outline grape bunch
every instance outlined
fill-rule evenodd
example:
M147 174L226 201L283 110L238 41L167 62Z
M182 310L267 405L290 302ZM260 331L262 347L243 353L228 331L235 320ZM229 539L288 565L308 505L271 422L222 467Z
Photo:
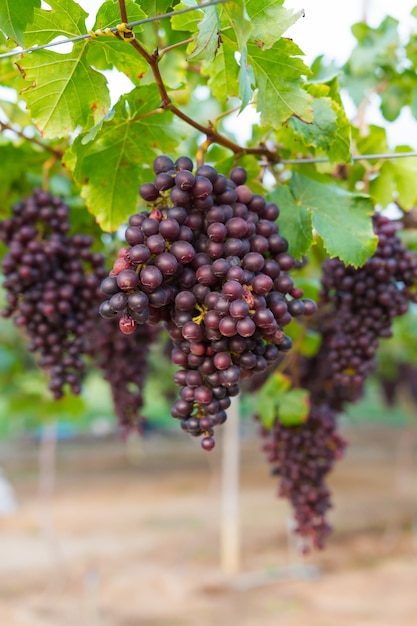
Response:
M375 355L381 338L386 338L392 335L391 329L394 318L407 312L410 302L416 301L417 269L417 255L405 247L396 233L397 225L382 215L374 215L374 230L379 239L375 254L360 268L345 266L339 258L328 259L323 263L322 286L320 297L320 314L317 323L323 338L321 347L314 359L304 361L303 384L310 392L315 403L325 402L338 411L342 410L345 402L354 402L361 396L366 379L375 367Z
M31 197L14 205L12 217L0 222L0 239L9 247L2 264L5 279L3 285L7 295L7 305L1 312L3 317L14 317L15 325L23 330L29 338L28 349L35 354L40 367L48 371L50 377L49 388L55 399L62 398L66 384L75 395L81 392L81 382L85 369L83 357L87 349L86 334L93 323L99 303L102 299L100 284L106 274L102 255L91 251L93 238L77 234L69 237L69 207L60 199L36 188Z
M180 421L183 430L194 436L203 436L201 444L206 451L214 448L213 428L225 421L231 397L238 394L240 381L264 370L282 352L288 351L293 343L283 330L295 315L311 315L316 307L294 283L288 273L296 263L288 251L288 243L280 234L277 222L279 208L252 191L246 184L247 174L243 167L234 167L227 178L209 165L202 165L193 173L192 159L182 156L175 163L167 155L156 157L153 165L155 180L141 185L140 195L149 205L148 209L131 216L124 236L128 246L121 248L109 276L102 282L102 289L107 298L100 307L100 314L107 320L119 316L119 327L124 334L134 333L136 326L161 324L167 329L173 343L172 362L180 368L175 375L175 381L181 389L180 396L172 408L171 415Z
M326 519L327 510L331 507L330 492L324 480L333 467L336 460L342 457L346 443L336 431L336 421L337 413L326 405L312 406L306 421L298 426L286 427L277 419L271 430L262 429L262 435L268 439L263 447L269 462L274 465L272 473L280 478L278 495L289 500L294 510L297 533L318 548L323 548L325 540L331 528ZM306 551L310 548L306 544Z
M134 334L123 334L119 332L118 320L99 319L88 335L89 354L93 360L95 366L103 372L103 377L110 385L114 407L123 435L127 435L133 429L141 433L145 418L140 415L143 404L143 391L147 370L147 359L150 347L157 340L158 329L154 327L140 326Z
M336 418L347 402L355 402L361 396L366 379L375 367L375 355L381 338L390 337L393 319L407 312L410 301L416 301L417 269L417 254L406 249L396 234L397 225L381 215L375 215L373 220L378 242L375 254L359 269L344 265L339 258L326 259L322 267L322 283L319 304L319 313L312 319L313 327L322 334L321 347L314 357L298 356L299 385L309 391L312 407L305 422L300 426L288 427L281 424L278 416L271 431L261 428L261 435L269 438L264 448L271 463L277 464L274 471L280 478L280 495L289 499L294 509L298 534L311 539L315 546L322 547L330 528L324 515L330 506L330 495L325 483L326 474L331 470L334 462L342 456L345 443L336 432Z

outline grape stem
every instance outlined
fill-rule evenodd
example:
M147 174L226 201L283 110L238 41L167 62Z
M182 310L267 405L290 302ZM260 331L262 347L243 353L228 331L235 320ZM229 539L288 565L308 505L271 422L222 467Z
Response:
M148 64L152 73L161 98L161 103L160 108L164 110L170 111L177 117L181 119L187 124L206 136L209 144L215 143L224 147L230 150L238 157L251 154L250 155L266 158L268 162L274 163L278 163L281 159L278 153L267 148L262 144L257 147L243 147L218 132L210 122L207 127L194 120L185 113L174 104L169 96L159 68L159 62L168 49L166 47L161 54L157 48L151 55L136 39L129 42ZM119 0L120 13L122 21L127 22L126 5L124 0Z
M192 37L185 40L176 43L166 47L159 51L159 60L167 53L174 49L175 49L182 46L187 45L195 40L195 39L196 38Z
M119 0L119 8L121 17L121 21L126 24L128 23L127 11L126 7L125 0Z
M63 155L62 151L56 149L49 145L44 143L35 137L30 137L25 134L21 131L14 128L7 123L3 122L0 122L0 132L7 131L11 131L16 135L36 145L49 152L53 155L60 160Z

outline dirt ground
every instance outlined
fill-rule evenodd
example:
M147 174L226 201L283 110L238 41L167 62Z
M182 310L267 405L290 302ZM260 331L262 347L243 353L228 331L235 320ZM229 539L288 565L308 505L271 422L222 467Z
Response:
M335 529L325 551L301 558L287 532L289 513L286 503L275 498L275 479L271 478L256 439L245 437L242 446L241 500L241 562L238 576L226 576L220 568L220 445L210 455L201 451L195 441L182 436L153 436L125 445L118 441L67 443L58 445L58 471L53 499L48 496L48 483L44 481L43 496L39 496L37 445L28 443L0 450L0 464L16 490L19 506L14 515L0 518L0 626L310 626L417 626L417 452L411 435L399 429L359 428L349 429L350 449L331 479L335 507L331 520Z

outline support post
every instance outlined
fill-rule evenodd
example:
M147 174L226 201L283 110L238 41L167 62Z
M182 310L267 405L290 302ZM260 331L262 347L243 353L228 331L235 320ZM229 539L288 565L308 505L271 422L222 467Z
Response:
M239 572L240 562L239 491L240 444L239 439L239 397L233 397L228 413L227 420L223 426L222 449L221 490L221 527L220 531L221 567L223 572L229 576L234 576Z

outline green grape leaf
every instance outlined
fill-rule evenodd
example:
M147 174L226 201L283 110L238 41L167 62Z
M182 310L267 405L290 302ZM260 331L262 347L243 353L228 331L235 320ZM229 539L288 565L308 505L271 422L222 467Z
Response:
M351 29L358 42L353 51L349 61L349 69L353 74L360 75L373 72L375 68L382 67L386 67L390 65L395 66L397 62L396 53L397 46L399 46L398 21L388 15L377 28L373 28L362 22L354 24Z
M268 200L277 204L280 209L279 224L282 235L288 240L290 253L297 259L301 259L303 255L307 253L313 243L312 222L312 214L302 203L297 202L292 194L290 186L279 186L272 192L268 196Z
M312 103L314 120L312 124L307 124L294 117L290 118L290 123L296 133L307 147L312 147L322 151L329 156L330 161L335 162L346 162L350 160L350 125L344 112L343 108L330 98L326 97L316 97Z
M253 26L252 37L257 45L261 48L270 48L284 34L286 30L305 14L303 10L295 11L292 9L287 9L282 6L284 0L246 0L245 7Z
M253 90L252 86L255 85L255 78L252 67L249 64L247 58L247 48L245 45L241 52L239 75L238 77L239 83L239 89L241 101L241 112L248 105L251 100L253 96Z
M381 106L380 104L381 111L385 119L391 122L398 118L404 106L408 105L408 90L404 88L403 80L398 81L398 79L390 82L386 89L385 88L381 94Z
M285 333L293 339L293 349L298 353L308 357L314 356L317 352L321 344L322 337L320 333L311 329L308 329L305 324L300 323L297 318L293 318L291 322L286 327ZM318 298L316 293L313 299Z
M291 382L289 377L279 372L274 372L267 380L262 387L257 396L257 403L256 403L258 415L263 425L267 428L271 428L275 422L283 395L291 388Z
M398 21L388 15L377 28L373 28L362 22L352 25L352 32L357 40L357 44L344 68L343 84L358 107L361 103L378 84L387 79L387 74L397 73L399 36L398 29Z
M194 33L198 31L199 24L204 16L200 6L193 0L184 0L173 7L175 11L195 6L196 10L181 14L173 15L170 20L172 29L176 31L187 31Z
M246 19L245 10L242 2L238 2L228 1L222 8L222 9L235 33L237 41L241 50L245 47L248 40L253 30L253 26L251 22Z
M305 422L308 417L310 406L310 399L309 392L303 389L291 389L285 393L285 399L280 404L278 414L279 421L285 426L296 426Z
M88 59L89 63L99 70L111 69L113 67L124 73L136 85L140 84L141 80L148 70L148 65L145 59L139 55L133 47L115 38L102 36L91 40L88 49ZM93 30L108 28L117 26L120 22L120 13L118 5L111 0L109 0L100 7L96 17L96 21ZM134 4L133 0L129 0L126 4L127 11L130 23L144 18L147 16L138 5ZM137 33L143 30L142 26L138 26L133 29Z
M259 417L263 425L267 428L271 428L277 419L286 426L294 426L303 423L307 418L310 407L309 392L302 389L291 388L291 381L288 376L279 372L274 372L267 380L258 394L257 399L257 409Z
M43 152L37 149L27 141L20 144L6 143L0 145L1 180L0 191L0 215L4 216L9 214L11 204L20 197L26 193L30 193L33 187L33 178L38 176L41 181L43 163L47 158Z
M51 9L35 9L32 21L26 30L24 40L25 46L30 47L34 45L42 45L48 43L59 36L70 38L78 36L87 33L85 24L85 20L88 15L81 7L78 3L73 0L52 0L48 3Z
M231 96L239 97L239 85L238 81L239 67L235 59L234 54L236 50L236 43L231 40L223 34L222 39L222 44L216 56L212 62L205 62L202 67L202 74L209 76L208 85L212 91L214 97L220 101L224 102Z
M25 55L18 65L25 80L31 83L23 90L22 95L31 111L35 123L46 138L63 137L79 126L84 127L92 119L96 123L105 116L110 105L110 100L105 77L92 68L86 58L86 53L90 45L89 40L73 44L72 52L63 54L44 49L31 55ZM74 0L51 0L49 4L53 10L35 9L34 19L25 36L25 45L44 44L59 36L72 37L86 34L85 19L87 14Z
M23 60L19 62L19 67L25 80L32 83L21 93L31 111L35 123L46 138L62 137L66 136L78 126L84 127L92 116L96 123L105 116L110 105L110 101L106 78L98 72L92 69L86 59L85 52L89 42L83 42L74 45L72 53L62 55L45 49L34 54L25 56Z
M194 61L203 60L207 62L213 61L215 57L221 42L220 35L220 23L217 8L213 6L205 9L203 19L199 22L198 29L198 33L195 41L196 45L188 57Z
M155 15L166 13L172 4L172 0L135 0L140 6L143 11L149 16L157 16ZM129 17L130 20L130 14Z
M327 184L294 172L288 187L289 193L284 194L280 186L269 195L270 199L278 203L281 209L280 224L286 212L295 212L299 214L298 223L305 227L307 220L307 213L311 213L312 225L323 240L323 244L330 256L339 256L346 264L350 264L356 267L361 266L375 251L377 243L377 238L373 232L371 217L374 211L372 203L369 197L362 194L352 193L334 184ZM291 251L298 259L307 252L306 244L308 240L307 236L294 231L285 230L284 235L289 241ZM300 241L305 245L297 247Z
M360 136L358 129L353 128L353 138L359 154L378 154L388 152L388 144L386 136L386 129L382 127L374 125L368 125L368 135ZM370 162L374 164L376 161L371 160Z
M114 0L108 0L102 4L97 12L95 24L92 30L115 27L121 22L120 15L120 10L118 4L112 1ZM140 7L131 0L126 0L125 4L128 16L129 23L141 20L149 16ZM143 31L142 25L135 26L133 31L138 32ZM113 38L109 38L110 42Z
M40 7L40 0L3 0L0 4L0 29L9 37L22 46L24 42L24 33L28 24L33 20L33 13L35 8Z
M416 158L411 157L407 158L387 160L381 166L378 177L373 181L371 181L371 194L377 194L378 199L384 207L395 199L403 210L411 210L417 203L417 188L415 183L417 175L417 162ZM394 152L402 152L413 151L409 146L397 146Z
M149 168L143 165L151 162L158 153L174 151L179 141L178 130L171 127L172 116L170 112L157 112L161 98L155 85L138 87L128 94L121 97L114 110L114 115L102 124L101 128L90 141L91 135L82 135L78 137L64 159L67 166L74 171L75 180L82 185L82 195L85 199L89 210L93 214L104 231L114 231L134 212L138 199L138 186L141 175L146 171L147 175L151 175Z
M369 190L371 195L375 202L383 207L385 207L393 201L395 186L394 173L392 169L388 166L388 162L385 162L379 170L377 176L372 178L369 184Z
M265 124L271 124L274 128L278 128L293 115L307 122L313 122L312 98L302 87L302 74L309 74L309 69L298 56L303 53L292 40L282 38L269 49L263 51L255 44L248 42L248 62L252 67L258 90L257 110L261 113L261 123Z

